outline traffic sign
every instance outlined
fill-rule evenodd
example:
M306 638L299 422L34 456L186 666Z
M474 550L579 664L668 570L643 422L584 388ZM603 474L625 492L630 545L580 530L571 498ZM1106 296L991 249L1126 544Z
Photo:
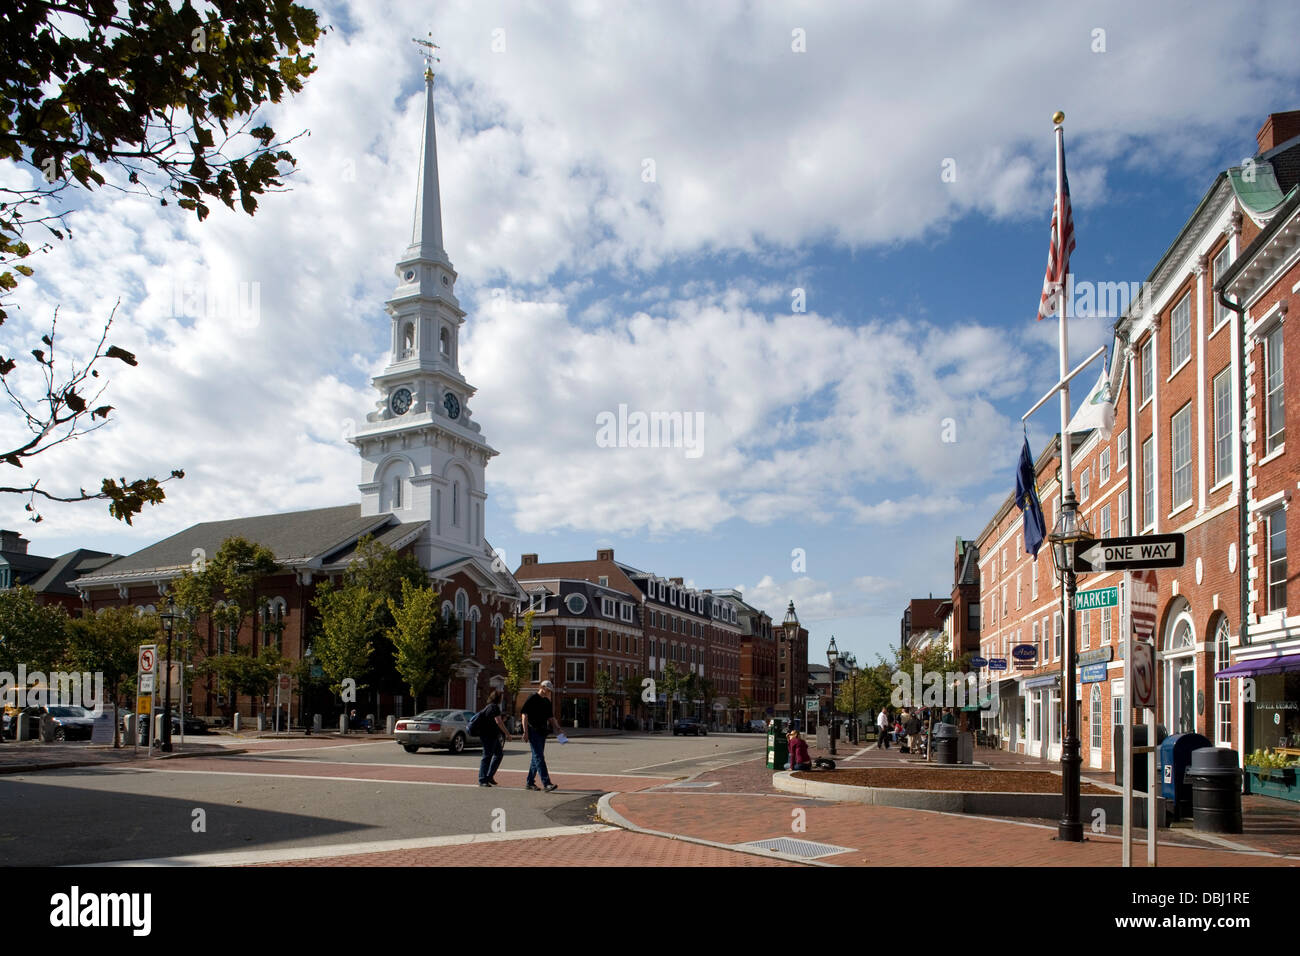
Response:
M1118 606L1118 588L1113 586L1103 588L1077 591L1075 604L1076 610L1088 610Z
M1155 708L1155 674L1154 649L1152 644L1138 641L1133 643L1131 651L1132 681L1132 706Z
M139 650L138 665L138 672L141 674L153 674L156 662L157 645L141 645Z
M150 673L140 674L138 692L142 695L152 694L154 690L154 675Z
M1074 570L1081 573L1180 566L1184 565L1185 539L1183 533L1075 541L1073 545Z

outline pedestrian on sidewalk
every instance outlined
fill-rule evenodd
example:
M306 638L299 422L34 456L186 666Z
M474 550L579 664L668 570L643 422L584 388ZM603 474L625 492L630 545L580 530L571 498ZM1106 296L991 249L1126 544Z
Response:
M920 754L922 750L922 725L918 715L915 712L908 714L904 728L908 738L909 750L911 754L916 755Z
M811 758L807 744L796 726L788 735L788 746L790 769L794 771L802 771L811 770Z
M888 713L888 708L884 706L877 716L878 737L876 747L878 749L882 747L887 750L889 749L889 736L891 729L891 725Z
M495 774L503 758L504 741L512 738L506 725L500 707L502 691L494 689L490 694L483 715L485 719L482 723L485 728L479 735L483 750L479 774L479 785L485 787L496 786Z
M544 754L547 735L553 726L558 735L561 729L553 714L552 696L554 689L552 682L547 680L541 683L539 691L530 696L521 709L524 737L528 740L531 756L525 789L534 790L543 789L548 792L557 790L558 786L551 781ZM537 788L535 781L539 774L544 787Z

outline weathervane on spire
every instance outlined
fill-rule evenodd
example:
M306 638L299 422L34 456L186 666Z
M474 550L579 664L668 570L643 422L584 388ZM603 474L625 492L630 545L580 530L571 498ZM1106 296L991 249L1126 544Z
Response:
M432 64L435 62L440 62L440 58L433 53L440 48L430 40L423 40L413 37L411 41L425 48L423 55L426 65L425 79L430 81L433 77ZM431 38L432 34L431 32L427 35Z

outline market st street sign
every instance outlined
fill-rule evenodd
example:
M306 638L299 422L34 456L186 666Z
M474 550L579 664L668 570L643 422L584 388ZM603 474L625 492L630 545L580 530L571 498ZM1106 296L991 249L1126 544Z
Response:
M1185 539L1182 533L1088 540L1073 542L1074 570L1081 573L1183 566L1185 553Z
M1090 590L1083 590L1076 593L1075 604L1076 610L1088 610L1111 607L1116 607L1118 603L1118 587L1107 587Z

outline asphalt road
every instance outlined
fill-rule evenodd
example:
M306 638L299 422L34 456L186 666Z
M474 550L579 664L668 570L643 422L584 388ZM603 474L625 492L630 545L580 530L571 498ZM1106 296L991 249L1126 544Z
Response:
M489 790L477 786L478 751L453 756L443 751L408 754L392 741L259 743L255 753L64 770L0 777L0 862L9 865L68 865L192 856L289 847L318 846L572 826L591 822L591 811L600 792L655 786L760 754L766 739L758 735L578 738L563 747L552 741L547 748L548 765L561 791L547 794L522 789L529 758L526 746L510 743L498 777L503 785Z

